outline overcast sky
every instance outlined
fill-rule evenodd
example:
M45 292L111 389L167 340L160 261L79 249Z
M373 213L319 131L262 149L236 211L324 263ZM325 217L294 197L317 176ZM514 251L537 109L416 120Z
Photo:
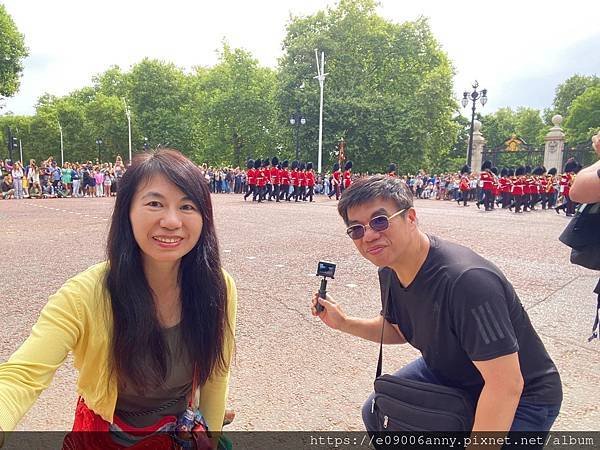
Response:
M170 61L183 68L199 65L212 66L216 61L216 51L225 37L233 47L242 47L251 52L264 66L276 67L289 15L309 15L336 2L324 0L204 0L169 0L165 1L103 0L4 0L4 4L25 38L30 55L26 60L20 91L12 98L7 100L1 113L33 114L36 99L45 92L61 95L90 84L92 76L115 64L126 70L145 57ZM600 0L571 0L567 2L523 0L485 1L380 0L379 13L388 20L399 22L416 19L419 15L428 16L434 34L453 62L456 71L455 90L457 97L476 79L488 90L489 101L482 112L491 112L503 106L544 108L550 106L557 85L575 73L586 75L600 74L600 28L598 24Z

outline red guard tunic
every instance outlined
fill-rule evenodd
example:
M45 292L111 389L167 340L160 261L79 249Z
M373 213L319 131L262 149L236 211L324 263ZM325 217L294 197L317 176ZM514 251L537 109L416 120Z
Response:
M293 186L299 186L299 173L297 169L295 169L291 171L290 178L290 185Z
M248 185L253 186L255 186L257 183L257 170L253 168L249 168L247 172L247 179Z
M524 190L526 181L524 177L513 177L512 182L512 194L515 195L524 195L525 189Z
M271 184L275 186L280 185L281 180L280 171L276 166L273 166L270 170L270 176Z
M572 178L573 178L571 173L564 173L566 174L562 174L559 183L560 189L563 195L565 196L569 196L570 188L570 187L572 183Z
M313 170L308 170L305 176L306 181L306 185L309 187L314 187L315 185L315 175Z
M279 170L280 174L280 183L283 185L289 185L290 181L290 177L288 169L285 169L283 168Z
M267 183L268 172L268 168L260 168L262 169L258 169L257 184L258 187L265 187Z
M494 177L493 176L489 171L486 170L480 173L480 178L482 189L486 191L491 191L493 188Z
M299 186L302 187L306 187L306 171L299 171L298 174Z
M337 170L332 173L333 181L334 186L337 185L341 185L341 170Z
M352 183L351 175L351 171L349 170L345 170L343 173L343 185L345 189L349 188Z

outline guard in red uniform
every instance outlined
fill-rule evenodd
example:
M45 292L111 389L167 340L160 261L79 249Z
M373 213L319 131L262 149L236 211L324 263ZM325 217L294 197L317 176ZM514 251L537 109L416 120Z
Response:
M549 169L545 178L545 188L544 186L546 205L542 202L542 207L544 210L546 206L548 210L549 209L554 207L556 203L556 191L555 187L557 170L553 167L554 168Z
M459 183L459 188L461 196L457 199L457 203L460 205L461 200L463 202L463 206L468 206L468 197L470 186L470 177L471 169L468 165L464 165L460 172L461 176Z
M536 204L540 202L541 198L541 180L545 172L544 168L538 165L532 172L532 178L531 176L532 183L532 187L530 188L531 192L530 209L535 210Z
M314 189L315 183L315 174L313 168L313 162L307 162L306 167L306 172L305 176L307 188L307 195L309 202L313 202Z
M247 197L254 193L256 189L256 172L254 168L255 161L252 159L248 159L247 163L247 167L246 176L247 180L246 191L244 195L244 199L246 202ZM254 196L253 199L254 202Z
M262 158L257 158L255 162L255 166L257 177L255 195L253 195L253 201L256 200L260 203L263 198L263 192L266 184L265 173L262 162Z
M270 178L272 189L269 193L268 201L272 201L274 197L276 202L280 201L279 197L281 180L281 168L279 165L279 161L277 157L273 157L271 160Z
M507 209L510 204L510 193L511 187L509 177L509 170L506 168L502 168L500 172L500 177L498 181L499 183L499 189L502 200L502 209Z
M280 172L280 179L281 181L280 188L279 201L284 200L289 201L290 174L290 171L288 170L289 162L288 160L284 160L281 165Z
M305 194L306 190L306 164L302 160L299 164L299 171L298 175L299 183L299 187L298 194L295 200L296 201L300 200L305 202L306 198Z
M293 160L295 161L292 161L291 166L290 183L293 188L293 192L290 197L293 197L297 202L297 197L299 190L299 172L298 168L299 164L297 160Z
M492 196L491 209L494 210L496 205L499 204L497 200L500 192L500 187L498 179L499 172L497 166L496 168L495 166L491 168L491 171L494 176L492 190Z
M352 161L347 161L344 167L344 171L342 176L343 180L343 188L344 190L348 188L349 188L352 183L352 175L351 170L353 166L353 165Z
M510 210L514 205L515 213L522 213L521 208L523 204L523 200L525 189L526 180L525 177L525 167L521 166L516 169L514 178L512 176L512 193L514 201L513 205L511 205Z
M569 195L571 186L574 178L575 173L579 164L574 158L570 158L567 162L564 169L564 173L561 175L559 183L560 191L563 196L563 201L562 205L555 207L555 211L559 214L559 210L566 210L566 215L570 217L574 215L575 205L571 200Z
M391 177L397 177L396 170L397 172L397 167L395 163L390 163L388 168L388 172L387 175Z
M491 171L492 165L491 161L487 160L481 165L480 182L483 195L482 201L477 203L478 208L480 203L484 203L485 211L489 211L492 209L493 199L493 195L492 193L494 181L494 176Z
M339 199L341 192L341 172L340 168L339 163L335 162L333 166L333 171L330 180L331 186L331 190L328 195L330 199L334 195L336 196L336 200L340 200Z

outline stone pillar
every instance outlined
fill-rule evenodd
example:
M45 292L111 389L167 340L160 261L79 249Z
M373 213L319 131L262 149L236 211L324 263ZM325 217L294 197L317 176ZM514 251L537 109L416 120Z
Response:
M480 121L476 120L475 119L474 124L472 156L471 169L473 173L479 173L481 169L483 148L486 141L481 132L480 129L482 125Z
M560 126L563 119L561 115L556 115L552 117L552 122L554 125L550 130L545 137L545 142L544 165L547 170L551 168L556 168L559 174L562 172L563 158L565 139L565 135Z

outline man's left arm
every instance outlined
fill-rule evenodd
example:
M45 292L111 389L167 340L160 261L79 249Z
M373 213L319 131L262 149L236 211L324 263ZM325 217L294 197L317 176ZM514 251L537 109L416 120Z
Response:
M485 361L472 361L481 374L484 380L484 385L477 404L473 432L482 431L500 431L504 432L510 430L522 392L524 384L519 362L518 353L514 353Z

